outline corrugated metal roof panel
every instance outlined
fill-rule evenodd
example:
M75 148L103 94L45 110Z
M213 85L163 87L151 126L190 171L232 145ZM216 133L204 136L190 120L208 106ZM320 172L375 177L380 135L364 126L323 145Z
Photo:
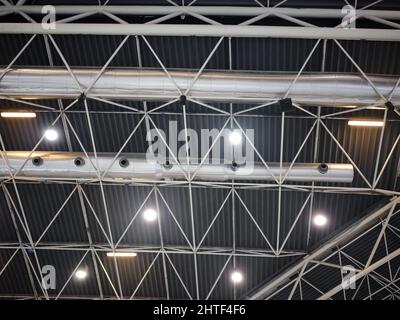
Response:
M90 231L95 245L104 245L107 241L90 207L92 207L107 236L111 233L114 241L118 240L150 191L151 187L104 185L105 204L100 186L88 184L82 186L90 202L85 204ZM309 246L307 246L309 203L305 209L285 246L285 250L306 251L311 250L379 203L384 197L346 194L315 193L312 212L327 212L331 224L323 230L311 229ZM279 72L297 72L301 67L316 41L289 39L232 39L232 69ZM193 233L198 245L230 189L192 186L194 231L192 225L189 191L187 187L160 187L161 193L189 241L193 242ZM267 281L287 266L291 265L297 258L236 257L231 260L210 297L216 299L245 297L250 290ZM237 248L270 249L240 200L236 197L227 201L204 241L201 250L208 247L231 248L234 240ZM141 117L120 108L89 99L88 104L97 152L117 152ZM18 189L32 236L38 238L70 192L74 186L45 183L17 183ZM219 39L206 37L148 37L149 42L167 68L199 69ZM369 180L373 179L381 131L368 128L351 128L346 125L346 116L324 122ZM106 62L124 37L98 36L54 36L55 40L71 66L100 67ZM398 43L355 41L340 41L344 47L366 73L400 75L399 64L395 62L400 49ZM275 105L237 119L243 128L255 129L256 135L255 144L265 161L280 161L281 109ZM278 206L278 190L241 190L236 191L274 248L277 244ZM41 111L35 121L0 120L0 132L7 150L30 150L58 114ZM78 195L74 194L44 237L44 241L89 245ZM285 115L283 161L291 162L314 121L297 109L287 109ZM117 261L123 297L130 297L156 254L140 252L135 259ZM0 280L0 293L30 294L32 290L21 253L19 252ZM199 297L206 297L229 255L204 254L196 254L199 282ZM120 242L122 246L161 246L158 224L144 224L140 214ZM60 251L37 250L40 263L55 264L60 283L66 281L84 252L76 250ZM284 190L282 200L279 243L282 243L308 194L301 192ZM137 292L137 297L167 297L161 254ZM161 230L164 245L180 247L188 245L163 200L159 196ZM197 131L206 128L221 128L226 120L225 116L206 115L210 110L188 103L188 126ZM196 294L193 254L169 253L170 258L193 298ZM65 289L64 295L95 296L99 294L92 257L90 253L83 263L91 270L88 282L80 283L73 279ZM37 37L17 61L16 66L49 66L42 35ZM350 162L325 131L321 129L316 162ZM80 101L67 115L78 134L86 151L93 151L89 128L83 105ZM327 41L325 70L332 72L358 72L352 64L332 41ZM0 35L0 43L7 43L0 52L0 65L7 65L30 37L23 35ZM111 67L139 67L136 40L132 36L111 63ZM181 113L181 107L176 103L163 109L164 113L151 116L158 127L167 131L170 121L177 121L179 130L184 127L182 115L168 113ZM18 242L3 193L0 197L1 241ZM229 69L228 39L224 39L205 69ZM397 180L398 147L379 183L379 188L393 189ZM170 263L166 261L169 293L172 298L188 298ZM321 290L331 288L338 277L326 269L326 272L311 274L305 278ZM382 145L382 155L387 154L399 133L399 127L390 114ZM144 152L147 148L144 122L123 152ZM348 249L349 253L364 262L374 239L372 235ZM42 142L37 150L68 151L61 122L55 125L61 136L57 143ZM299 156L297 162L313 162L316 136L312 133ZM144 42L140 39L140 53L144 67L161 68ZM322 70L322 42L303 70L315 72ZM118 278L113 260L100 253L100 258L113 283L118 291ZM243 285L234 289L228 278L234 264L246 275ZM100 282L105 296L113 296L114 292L102 268L99 263ZM302 280L301 286L304 299L314 299L321 294ZM349 116L382 117L381 113L374 110L366 110ZM10 249L0 250L1 267L10 256ZM55 66L64 66L53 47L51 51ZM143 102L119 101L128 106L143 109ZM1 108L20 106L23 104L0 100ZM38 103L58 108L57 100L44 101L39 99ZM81 151L81 146L71 133L73 151ZM366 187L360 176L356 173L354 187ZM229 111L229 103L214 103L217 108ZM393 234L387 238L390 245L396 246L397 237ZM274 298L287 298L291 291L286 289ZM363 284L358 295L363 298L369 291ZM11 185L6 184L16 204L17 196ZM154 206L156 202L153 193L145 205ZM249 107L245 104L233 104L234 111ZM197 4L215 5L207 0L198 0ZM335 108L323 109L322 114L336 112ZM148 104L150 109L161 104L154 102ZM379 169L386 159L382 156L379 160ZM380 245L377 258L385 252ZM297 289L293 298L299 298L300 293ZM320 184L324 186L340 186L340 184ZM340 292L334 298L343 299ZM233 210L236 225L233 229ZM240 1L255 6L254 2ZM111 224L108 229L107 213ZM28 240L23 233L23 242ZM392 263L398 265L398 259Z

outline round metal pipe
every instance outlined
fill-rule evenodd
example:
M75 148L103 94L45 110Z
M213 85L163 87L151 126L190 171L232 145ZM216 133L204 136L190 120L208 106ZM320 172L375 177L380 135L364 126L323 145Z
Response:
M352 29L321 27L311 27L261 26L227 25L161 24L115 24L57 23L56 29L46 29L39 23L1 23L0 34L68 34L72 35L76 34L95 35L132 35L155 36L190 36L213 37L246 37L271 38L323 39L352 40L387 41L400 41L400 30L382 29L364 29L356 28Z
M189 93L190 97L203 101L256 102L262 103L269 100L278 100L282 98L297 75L293 73L272 73L220 71L216 72L204 71L195 83ZM356 74L312 73L304 73L296 82L292 88L289 95L294 102L303 104L329 106L370 105L382 102L375 92L361 76ZM88 95L110 98L137 100L170 100L178 97L178 90L162 70L107 69L89 91ZM81 93L74 80L66 69L32 69L22 68L7 71L0 82L0 95L21 98L70 98L79 96ZM371 80L382 95L388 96L396 85L397 77L369 75ZM83 89L88 88L99 73L99 69L72 69L73 72ZM195 77L196 72L188 71L174 71L169 72L183 92L188 88ZM392 104L400 104L400 87L398 87L392 98ZM5 69L0 69L1 75Z
M244 180L271 180L280 175L285 176L291 163L284 163L281 169L279 163L269 163L269 170L261 163L248 163L234 167L230 164L204 164L198 169L200 161L189 165L185 164L179 165L174 163L167 165L141 156L129 154L122 155L114 161L114 154L98 154L97 161L93 155L89 155L90 159L86 158L83 153L63 152L34 152L30 156L30 152L18 151L8 151L3 154L9 165L2 159L0 163L0 177L9 177L9 167L14 175L25 162L25 166L17 175L21 177L54 178L69 178L78 179L89 178L98 179L98 173L106 178L117 179L185 180L184 172L188 172L192 176L196 171L196 179L209 181ZM337 182L348 183L352 182L354 173L352 164L339 164L327 163L327 169L322 170L321 163L295 163L286 177L286 181L323 182ZM97 172L91 163L99 165ZM121 166L120 158L126 160ZM76 159L80 160L78 165Z

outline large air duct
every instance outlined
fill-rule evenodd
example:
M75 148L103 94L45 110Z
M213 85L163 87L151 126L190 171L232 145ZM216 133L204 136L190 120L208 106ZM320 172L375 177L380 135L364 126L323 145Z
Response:
M296 76L295 73L232 72L226 71L212 72L203 72L190 91L189 95L193 98L205 101L255 102L259 103L282 98ZM292 101L303 104L332 106L369 105L382 101L371 86L361 76L353 74L313 73L304 73L290 90ZM99 96L111 99L156 100L161 101L176 98L179 94L174 84L161 70L110 69L105 71L88 93L93 96ZM24 68L9 70L0 81L0 95L22 98L70 98L79 96L80 92L76 83L66 69L28 69ZM395 85L398 77L370 75L371 80L382 95L389 96ZM73 72L83 89L88 88L98 75L100 69L74 69ZM169 71L172 77L184 93L196 76L196 71ZM400 86L391 99L394 104L400 104ZM0 75L5 70L0 69Z
M18 151L4 153L4 159L0 159L0 177L10 177L10 168L14 175L17 171L19 177L41 178L98 179L98 174L93 165L98 166L100 176L109 179L133 179L156 180L185 180L184 172L189 172L192 177L196 171L196 179L209 181L246 180L268 181L280 176L286 177L285 181L324 182L337 182L348 183L352 182L354 173L352 164L314 163L297 163L288 171L290 164L285 162L281 168L279 163L273 163L269 165L270 171L262 163L248 163L241 165L235 163L229 164L214 164L204 163L198 171L199 163L188 165L184 164L180 166L172 163L160 163L155 160L148 160L142 156L128 154L122 155L115 159L113 154L99 154L97 158L90 154L88 159L83 153L63 152L34 152L34 153ZM24 165L23 170L18 169Z

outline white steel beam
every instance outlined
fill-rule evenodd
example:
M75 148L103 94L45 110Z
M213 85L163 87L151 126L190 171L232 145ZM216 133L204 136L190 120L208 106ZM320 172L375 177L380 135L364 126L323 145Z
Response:
M315 18L343 18L346 14L341 8L335 9L313 8L291 8L277 7L273 8L261 7L229 6L157 6L110 5L104 6L82 5L58 5L54 6L57 13L61 15L78 14L90 12L96 12L101 13L106 12L118 15L154 16L172 14L170 13L194 14L218 16L256 16L269 13L273 15L278 14L287 15L292 17ZM361 17L376 17L388 19L399 20L400 16L397 11L387 10L358 10L357 14ZM0 7L0 13L14 13L23 12L29 14L37 14L42 15L42 6L36 5L24 5L22 6Z
M75 23L71 24L67 23L58 23L56 29L45 29L40 23L1 23L0 34L50 34L54 35L67 34L72 35L76 34L93 35L130 35L153 36L191 36L214 37L246 37L271 38L323 39L351 40L386 41L400 41L400 30L382 29L351 29L320 27L314 27L260 26L218 25L170 24L155 25L143 24L103 24Z

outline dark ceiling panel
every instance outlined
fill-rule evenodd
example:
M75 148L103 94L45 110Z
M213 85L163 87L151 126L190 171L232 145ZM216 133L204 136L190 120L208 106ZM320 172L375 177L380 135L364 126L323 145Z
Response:
M152 185L126 185L86 183L82 185L84 209L76 190L57 218L56 213L76 185L76 181L61 184L48 181L37 183L18 181L16 190L11 180L3 182L16 206L12 212L22 214L16 221L23 243L30 243L20 221L26 218L33 241L38 239L50 221L55 220L44 236L41 244L76 245L72 250L20 249L0 279L0 295L32 295L34 289L41 295L37 279L33 281L34 288L28 275L24 255L33 261L36 252L40 265L54 265L57 270L57 290L62 288L87 250L98 249L98 257L90 250L81 264L89 270L90 277L82 283L72 277L61 296L99 297L114 297L116 292L127 299L135 292L134 298L197 298L196 275L200 298L225 299L244 298L253 290L298 261L299 257L263 257L240 255L240 249L270 252L264 234L274 249L284 241L310 193L301 191L266 187L256 190L244 187L236 188L237 195L229 194L232 189L192 184L190 189L186 186L160 185L158 195L153 191L142 208L159 206L159 223L146 224L139 209L152 189ZM308 253L369 212L386 201L387 197L356 194L336 194L316 191L305 207L285 244L284 250ZM231 57L229 53L229 39L224 39L204 70L230 70L230 57L233 69L272 72L298 72L316 42L312 40L286 39L236 38L231 40ZM255 130L255 146L266 162L279 162L281 157L282 110L285 114L282 162L291 162L314 123L313 119L298 109L273 105L236 118L243 128ZM373 180L377 161L381 169L400 132L397 115L390 113L381 145L381 157L377 158L380 142L380 129L352 128L347 125L348 114L324 122L368 179ZM136 112L98 101L87 99L96 152L118 152L142 116ZM219 39L215 37L146 37L149 43L167 69L200 69ZM54 39L71 67L102 67L123 40L124 36L109 36L57 35ZM39 104L55 109L51 111L31 106L38 113L35 120L0 120L0 133L6 150L32 150L46 130L56 119L60 107L57 100L34 100ZM340 41L343 46L366 73L400 75L399 42ZM296 162L350 162L324 129L320 128L319 135L312 131ZM111 68L139 68L141 63L144 68L162 68L142 38L136 39L132 35L110 63ZM325 59L322 41L304 68L304 72L319 72L324 67L327 72L359 72L334 42L328 40ZM301 289L294 292L293 299L315 299L322 294L317 290L328 290L336 285L339 271L327 266L308 273L300 283ZM69 130L72 151L94 151L88 119L82 99L65 114L77 134L78 138ZM13 248L0 249L0 271L19 244L3 189L0 195L0 241ZM207 108L187 103L187 126L199 133L201 129L221 129L228 117L215 114ZM43 36L37 36L13 66L41 67L50 65ZM31 37L24 35L0 35L0 66L7 66ZM184 128L181 104L175 103L150 115L155 124L167 133L171 121L176 121L179 130ZM397 189L397 173L400 154L397 145L377 186L389 190ZM343 251L364 263L367 259L378 233L378 228ZM142 251L133 259L115 261L106 255L107 240L120 241L120 248L140 247ZM144 121L122 151L132 153L143 153L147 150L146 127ZM37 146L37 150L69 151L63 123L60 119L55 126L61 138L55 143L44 141ZM321 7L338 7L343 1L311 1L287 1L286 6ZM388 252L398 245L399 219L397 214L391 222L395 227L387 234ZM330 226L317 230L309 225L310 217L318 212L326 213ZM241 286L234 287L229 278L234 269L242 271L246 277ZM387 277L398 268L400 260L396 259L378 271ZM28 107L21 102L0 99L0 109ZM130 108L144 110L144 101L114 100ZM358 117L382 118L382 111L364 110L353 115ZM50 43L50 53L55 66L65 68L57 52ZM231 1L198 0L195 5L230 5ZM358 299L367 298L369 290L366 281L359 284ZM352 187L367 187L360 174L356 173ZM333 264L352 263L343 254L341 262L336 255L327 261ZM273 299L288 299L290 287L276 294ZM230 103L209 103L214 107L229 112ZM393 1L382 1L375 8L390 8L398 3ZM233 103L233 112L248 108L254 105ZM133 4L166 4L165 1L129 1ZM386 248L380 244L375 259L387 254ZM256 6L256 2L242 0L235 5ZM162 102L147 102L149 110L158 107ZM371 277L370 288L378 290L380 285ZM322 115L340 110L334 108L322 108ZM340 187L344 184L320 183L322 187ZM195 255L187 248L200 245L199 252ZM387 292L383 290L373 298L384 298ZM27 4L41 5L44 1L26 1ZM343 293L339 291L333 298L344 299ZM79 4L75 1L64 1L57 4ZM238 19L220 18L236 24ZM85 225L84 213L87 213L88 231ZM370 2L358 0L359 7ZM112 0L112 4L127 4L120 1ZM307 107L311 111L317 113L317 107ZM78 2L96 5L97 1ZM73 101L64 99L64 107ZM88 229L93 241L89 245ZM159 253L163 246L168 253ZM227 196L227 201L215 217ZM283 204L278 208L279 196ZM271 7L279 1L270 1ZM137 218L128 226L137 212ZM205 236L212 220L213 225ZM182 22L179 16L174 22Z

